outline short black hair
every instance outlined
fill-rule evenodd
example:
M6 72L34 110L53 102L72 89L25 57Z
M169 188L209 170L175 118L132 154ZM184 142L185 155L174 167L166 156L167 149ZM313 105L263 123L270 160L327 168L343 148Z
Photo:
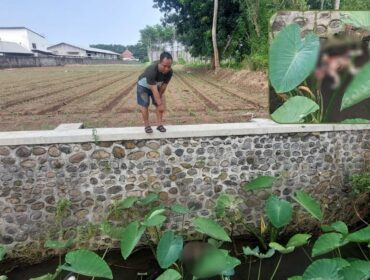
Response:
M164 51L166 52L162 52L160 55L160 62L162 62L165 58L173 60L172 55L168 52Z

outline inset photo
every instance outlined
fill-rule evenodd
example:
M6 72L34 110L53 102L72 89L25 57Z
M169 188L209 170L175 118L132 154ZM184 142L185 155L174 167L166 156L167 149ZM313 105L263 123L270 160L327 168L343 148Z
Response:
M369 52L370 30L370 11L285 11L276 13L270 20L269 75L269 108L272 120L279 123L370 123L370 61Z

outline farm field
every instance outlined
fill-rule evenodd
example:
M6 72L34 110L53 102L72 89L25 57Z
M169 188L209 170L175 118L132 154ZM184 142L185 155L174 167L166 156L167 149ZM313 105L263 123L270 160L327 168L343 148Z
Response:
M0 70L0 131L52 129L62 123L75 122L83 122L85 127L115 127L138 126L142 125L141 115L136 100L136 82L138 77L146 67L142 65L71 65L63 67L44 67ZM267 81L262 80L249 86L243 77L239 77L244 83L228 82L228 79L211 75L205 71L187 70L180 66L174 66L174 75L167 89L166 94L167 111L165 115L165 124L175 125L180 124L243 122L248 121L250 113L257 117L268 117ZM151 107L150 120L155 125L155 118L154 107Z

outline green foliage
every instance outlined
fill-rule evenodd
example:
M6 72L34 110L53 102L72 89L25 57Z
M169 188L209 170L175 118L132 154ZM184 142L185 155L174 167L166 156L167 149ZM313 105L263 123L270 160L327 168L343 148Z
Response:
M247 247L243 247L243 251L244 255L249 256L254 256L260 259L269 258L273 256L275 252L275 251L273 248L269 249L266 253L262 253L261 254L260 249L258 246L253 249L253 251L248 245Z
M157 259L159 264L161 268L165 269L169 267L175 262L177 261L180 256L181 253L183 248L183 239L181 236L177 236L171 231L166 231L161 238L158 244L156 254L157 252Z
M156 280L180 280L182 278L180 274L180 273L173 269L168 269L162 273Z
M346 240L353 242L366 242L366 243L370 242L370 226L368 226L362 229L352 233L347 236Z
M324 233L325 232L337 232L342 234L343 235L347 235L348 233L348 229L347 225L343 222L342 221L339 221L335 222L330 225L322 225L321 227Z
M61 268L65 270L74 272L82 275L94 277L100 277L109 279L113 279L112 272L107 263L100 257L96 254L90 251L86 250L77 250L68 253L65 258L67 262Z
M320 221L322 220L323 216L319 203L307 194L305 192L299 191L297 192L296 192L293 198L293 199L301 205L305 210L309 212L312 216Z
M302 123L307 116L319 110L319 105L312 100L306 97L300 96L295 96L290 98L272 114L271 113L271 118L275 121L279 123Z
M340 123L347 124L369 124L370 122L370 120L361 118L356 118L352 119L346 119Z
M171 208L171 210L175 213L184 215L189 213L190 211L190 209L186 207L179 204L174 204Z
M369 171L361 173L352 175L351 179L352 187L355 193L361 193L365 192L370 191L370 171Z
M73 239L68 239L70 240L47 240L44 245L45 248L58 249L65 249L71 247L71 246L73 243Z
M273 226L277 228L281 228L289 224L292 219L292 213L293 209L291 205L288 201L281 199L273 195L272 194L268 200L267 200L265 208L268 217Z
M69 210L71 205L71 201L66 198L61 198L58 202L56 207L56 211L55 218L57 222L61 222L61 221L67 214Z
M342 234L338 233L328 233L321 235L316 241L313 247L312 252L312 256L315 257L329 252L333 250L338 248L343 245L342 238Z
M343 278L339 276L339 270L344 267L349 265L348 261L344 264L334 259L320 259L315 261L305 270L302 280L320 280L318 279L327 280L338 280L342 279L343 280Z
M127 259L128 257L139 241L141 237L145 230L145 227L140 226L139 222L138 221L134 221L129 224L126 228L122 234L121 241L121 253L124 259Z
M245 185L244 188L246 191L255 190L267 188L271 188L276 179L275 177L269 176L258 176L258 177L254 179L250 182Z
M295 248L302 246L307 244L309 239L311 238L311 235L309 234L295 234L295 235L291 237L285 247L282 245L276 242L271 242L269 243L269 247L276 250L283 254L285 254L293 252Z
M208 235L213 238L219 240L230 242L231 242L231 239L222 227L214 221L210 219L201 217L200 217L193 219L193 223L195 227L195 230L204 234Z
M6 248L4 246L0 246L0 261L2 261L6 253Z

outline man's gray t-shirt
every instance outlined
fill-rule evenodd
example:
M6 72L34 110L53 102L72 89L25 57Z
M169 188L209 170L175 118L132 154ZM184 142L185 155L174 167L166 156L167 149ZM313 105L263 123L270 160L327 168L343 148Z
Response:
M138 80L138 84L146 88L150 89L150 85L156 85L160 86L163 83L167 83L171 80L173 73L172 69L166 74L161 73L158 69L158 66L159 62L157 62L147 67L143 74L140 75Z

